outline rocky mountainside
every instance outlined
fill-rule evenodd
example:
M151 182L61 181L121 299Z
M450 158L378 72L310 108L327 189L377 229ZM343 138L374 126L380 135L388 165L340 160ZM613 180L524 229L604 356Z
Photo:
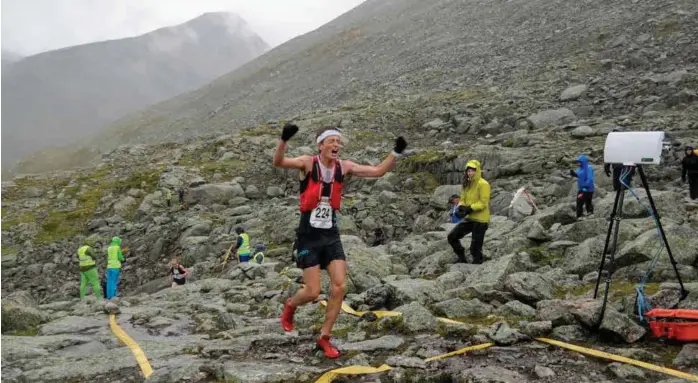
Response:
M339 220L348 259L347 304L355 310L395 310L401 316L374 320L341 313L333 339L345 356L330 362L312 350L324 310L319 302L299 309L296 333L282 334L278 320L285 297L299 289L300 270L291 263L290 252L298 217L298 174L272 168L271 159L284 121L274 118L259 125L236 123L233 111L246 105L235 100L221 107L234 90L215 83L197 93L202 99L172 114L173 136L163 136L161 143L140 142L101 152L94 166L16 178L2 184L2 381L140 382L143 377L129 349L118 343L103 312L116 313L119 325L139 344L155 370L148 382L313 382L325 371L346 365L394 366L382 374L345 378L357 382L584 382L631 381L675 383L670 376L546 346L530 339L542 336L590 347L698 375L698 348L654 339L636 314L635 289L655 257L658 240L643 191L636 190L639 200L627 193L616 256L617 264L605 319L598 324L601 300L592 299L614 195L602 168L604 136L612 130L666 130L669 144L661 165L646 168L657 207L689 296L682 302L669 258L664 251L645 289L652 307L698 308L698 203L687 199L687 186L679 182L682 150L698 136L695 8L688 2L499 2L497 12L486 3L370 1L319 30L276 49L221 81L231 81L293 47L329 38L333 25L380 25L387 28L400 20L425 34L384 33L361 53L389 52L414 38L427 52L440 42L424 25L457 34L447 23L469 9L473 23L458 20L465 30L477 25L499 39L496 45L476 45L482 36L452 40L472 49L469 57L496 57L489 65L448 65L461 51L445 48L432 63L446 74L422 68L409 74L445 84L469 73L487 74L442 87L415 80L395 87L403 96L370 97L338 107L314 109L315 92L287 100L308 105L293 110L301 130L290 144L289 154L314 153L313 130L340 122L347 138L341 157L377 164L391 149L396 135L406 136L409 150L392 172L380 179L349 179ZM447 242L446 198L457 191L465 162L473 157L483 163L483 176L492 184L492 221L486 234L483 265L458 264ZM113 235L122 237L126 260L122 272L121 297L106 305L90 299L78 301L77 247L90 236L102 255ZM587 153L596 172L595 214L577 220L574 214L576 183L567 175L579 153ZM254 245L262 243L268 248L264 265L221 263L239 225L246 227ZM168 288L168 263L176 254L193 273L185 288ZM429 362L427 358L487 341L497 344L489 349ZM264 96L286 108L276 94L304 92L268 73L270 82L280 82ZM165 192L178 186L187 189L184 207L166 205ZM544 34L528 34L529 50L516 32L523 25ZM378 54L370 60L378 77L387 70ZM342 44L324 46L337 59ZM330 103L331 84L317 91ZM514 195L524 186L533 200ZM163 111L185 98L152 109ZM97 258L102 274L107 256ZM496 16L503 10L512 12L509 18Z
M156 143L182 140L206 132L224 134L244 126L293 117L310 111L360 109L373 113L375 106L388 106L396 102L413 102L409 109L420 113L426 105L438 108L449 100L460 104L498 100L502 109L466 123L477 130L494 121L516 129L514 109L535 110L560 106L559 89L575 84L589 84L589 96L568 104L578 117L620 116L669 108L695 98L695 76L680 83L655 81L667 73L684 70L695 73L698 45L698 17L692 0L587 1L575 2L561 0L505 1L494 0L468 1L369 0L319 29L285 43L246 65L200 89L173 99L119 121L103 134L83 144L38 156L18 167L24 171L37 171L84 163L93 148L111 149L120 144ZM384 115L382 123L392 122Z
M43 53L28 57L3 71L2 91L3 161L8 170L11 162L34 151L51 146L70 144L135 111L195 89L255 58L270 48L238 15L225 13L209 13L180 25L160 29L137 37L87 44Z
M424 120L424 127L404 129L411 150L394 171L381 179L348 181L340 222L349 265L346 302L357 310L396 310L403 316L371 322L342 313L335 330L336 343L345 354L336 364L312 352L322 315L322 306L315 303L298 311L298 332L282 334L278 320L284 298L299 288L300 271L289 260L297 217L297 174L272 168L271 159L281 125L242 129L235 135L201 137L180 143L124 147L104 154L98 167L19 178L2 184L3 381L140 381L140 371L128 348L118 345L101 310L120 311L117 323L139 343L155 370L149 381L178 382L240 381L245 382L314 381L324 371L343 365L387 363L397 368L368 380L386 382L460 381L521 382L537 379L562 382L657 381L665 378L653 372L584 357L530 342L531 337L547 336L698 374L698 350L691 346L668 346L651 337L635 316L635 286L650 265L657 241L656 231L643 206L628 195L619 238L617 266L605 320L600 331L594 330L601 301L591 298L613 199L611 186L600 165L605 134L619 124L641 127L657 119L681 119L681 112L664 110L648 116L626 116L621 120L563 122L574 114L568 109L539 111L518 122L517 133L469 134L470 141L454 143L443 139L455 119ZM671 131L672 145L662 166L647 168L654 196L690 297L682 301L665 252L645 289L653 306L698 308L698 204L687 200L686 186L677 183L680 152L696 129ZM484 265L458 264L447 242L446 199L460 188L455 184L468 158L480 158L493 191L491 206L494 216L486 236ZM356 110L333 114L314 113L298 119L301 131L292 142L290 154L313 153L311 135L315 128L342 119L348 138L343 156L374 164L391 149L396 130L380 126L372 116ZM126 260L122 273L121 298L106 306L90 299L78 303L77 248L87 236L97 241L98 252L106 255L106 245L113 234L122 237ZM588 152L596 172L595 214L579 221L574 217L575 183L565 175L579 152ZM268 249L264 265L220 264L238 226L245 226L254 244L263 243ZM185 288L168 288L168 262L177 254L193 274ZM492 340L497 346L471 355L427 363L422 359ZM185 207L166 205L165 191L182 186L186 188ZM521 185L528 189L535 205L511 197ZM465 325L437 322L436 316L463 321ZM466 109L494 111L496 106L483 104ZM106 257L97 257L102 272Z
M10 68L12 64L20 60L21 60L22 56L16 53L10 51L4 50L2 50L1 55L1 69L3 73L8 69Z

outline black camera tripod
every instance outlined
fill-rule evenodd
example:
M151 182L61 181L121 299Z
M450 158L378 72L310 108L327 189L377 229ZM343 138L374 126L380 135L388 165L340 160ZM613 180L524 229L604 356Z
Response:
M625 192L627 188L621 181L621 185L616 193L614 205L611 215L599 270L594 293L594 299L597 298L599 286L606 261L606 254L609 253L609 243L613 232L613 241L610 249L608 269L606 270L605 289L603 302L597 326L600 325L604 317L612 276L615 271L615 256L617 249L617 243L624 199ZM681 291L681 297L679 301L683 300L687 297L688 293L685 289L675 260L672 253L661 222L659 214L654 203L646 177L644 172L642 166L638 164L633 166L638 170L643 188L646 192L652 213L656 218L657 225L661 235L662 240L669 256L671 263L676 274Z

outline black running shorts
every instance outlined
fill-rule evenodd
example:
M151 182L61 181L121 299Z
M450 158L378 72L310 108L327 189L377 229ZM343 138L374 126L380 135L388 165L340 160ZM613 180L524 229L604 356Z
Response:
M326 235L312 236L300 234L297 239L298 243L298 250L296 258L297 267L304 269L319 265L321 269L327 269L327 267L333 260L346 260L342 244L339 235L325 236Z

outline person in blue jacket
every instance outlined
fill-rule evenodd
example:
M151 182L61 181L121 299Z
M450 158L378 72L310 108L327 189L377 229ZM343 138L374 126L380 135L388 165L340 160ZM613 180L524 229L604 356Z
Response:
M576 213L577 218L580 218L583 214L583 207L586 207L587 214L589 215L593 214L593 206L592 202L594 190L594 172L586 155L580 154L577 161L578 167L578 171L570 170L570 176L577 178L577 186Z
M451 222L452 223L459 223L463 220L455 214L457 213L460 200L460 196L456 194L455 194L450 197L448 202L450 211L449 214Z

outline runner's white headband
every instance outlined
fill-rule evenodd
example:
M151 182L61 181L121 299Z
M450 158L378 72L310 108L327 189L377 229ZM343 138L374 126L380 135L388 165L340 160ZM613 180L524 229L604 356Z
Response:
M340 136L341 138L341 133L337 130L332 129L324 132L319 136L318 137L316 141L318 145L319 144L325 139L330 136Z

